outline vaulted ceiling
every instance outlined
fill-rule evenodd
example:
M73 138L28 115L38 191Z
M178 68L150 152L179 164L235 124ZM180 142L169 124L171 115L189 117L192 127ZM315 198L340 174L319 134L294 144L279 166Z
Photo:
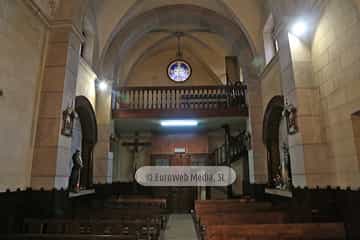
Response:
M219 79L224 79L225 72L224 61L226 55L240 56L242 51L248 51L255 55L257 51L255 41L252 41L248 31L238 19L229 6L235 2L229 1L194 1L180 0L174 1L148 0L146 1L138 1L127 7L127 11L115 26L110 33L103 30L104 34L99 34L99 46L102 50L99 66L104 78L117 80L120 85L125 84L129 74L136 63L150 56L155 52L166 51L172 48L176 53L176 37L175 32L183 32L182 47L190 52L208 69ZM98 23L109 21L110 15L97 14ZM96 7L108 13L106 1ZM252 7L258 7L258 11L262 10L256 1L252 1ZM260 24L261 14L255 14L258 18ZM245 4L243 0L244 10L250 7ZM253 30L254 37L258 38ZM236 3L241 5L241 0ZM101 38L106 35L110 37Z
M119 84L125 84L129 75L136 64L158 52L173 50L175 55L176 49L176 37L174 32L184 32L181 46L217 77L223 80L225 72L224 61L225 56L231 55L238 56L246 56L246 61L251 61L251 58L261 54L263 50L262 29L265 19L264 0L131 0L52 0L52 8L48 7L43 1L35 0L43 10L48 12L49 17L55 20L71 18L80 29L85 16L91 20L96 37L96 58L94 62L94 68L100 77L115 81Z

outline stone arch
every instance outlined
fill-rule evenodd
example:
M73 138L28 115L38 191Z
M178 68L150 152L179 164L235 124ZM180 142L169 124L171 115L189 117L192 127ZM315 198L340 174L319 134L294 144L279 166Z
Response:
M81 142L82 148L82 157L84 166L81 172L80 182L80 186L86 188L91 187L92 183L93 175L93 153L94 147L97 142L97 125L96 116L92 106L90 102L86 97L82 96L77 96L75 100L75 110L78 115L80 122L81 126L82 138Z
M278 127L273 123L277 123L280 124L283 108L284 110L284 100L283 96L277 95L279 96L274 96L269 102L266 108L263 121L263 142L267 147L272 141L277 140L273 138L276 137L273 133L277 131Z
M283 186L288 183L288 180L291 179L290 162L290 158L287 150L287 161L284 165L284 153L280 151L285 147L289 146L280 146L280 137L282 130L283 125L286 124L282 113L284 109L284 100L283 96L278 95L273 97L269 102L266 108L263 121L263 143L265 144L267 152L268 176L268 183L270 187L277 187L279 186L276 180L278 175L284 183ZM287 137L287 129L285 133Z
M127 25L112 34L112 39L105 49L100 60L100 64L101 74L103 78L116 80L122 65L128 59L127 55L131 52L132 47L138 42L142 40L147 33L159 28L163 28L171 24L191 24L192 27L199 28L208 28L212 33L223 37L227 44L225 45L231 48L232 55L239 55L243 49L248 49L252 53L250 58L254 56L250 42L246 35L238 24L227 18L211 10L188 4L181 4L183 5L162 6L141 14L129 20ZM180 17L176 13L180 8L187 17ZM192 20L197 18L197 22ZM246 59L250 62L252 59Z

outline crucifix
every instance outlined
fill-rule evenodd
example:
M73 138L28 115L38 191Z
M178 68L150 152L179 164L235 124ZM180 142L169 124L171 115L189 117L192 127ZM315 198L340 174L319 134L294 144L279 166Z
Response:
M129 151L133 154L133 160L131 172L131 174L134 178L137 168L139 167L140 163L138 163L138 158L139 158L138 154L142 151L141 147L151 146L150 145L152 144L149 142L140 142L138 132L135 133L135 138L133 142L123 142L122 145L126 147L129 147Z
M128 147L133 147L132 151L131 149L130 151L134 153L138 153L139 151L139 147L142 146L149 146L152 144L148 142L140 142L138 137L139 137L138 131L137 133L136 131L135 136L134 142L123 142L123 144L121 145Z

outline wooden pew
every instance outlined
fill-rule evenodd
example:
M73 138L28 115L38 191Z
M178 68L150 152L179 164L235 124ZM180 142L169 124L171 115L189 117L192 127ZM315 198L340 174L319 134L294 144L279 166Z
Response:
M275 211L271 203L265 202L257 202L235 199L230 199L228 200L199 200L195 201L195 216L196 228L200 236L204 236L204 229L209 225L225 225L253 224L276 223L285 223L287 218L285 213L279 211Z
M61 234L12 234L10 235L0 236L0 239L5 240L105 240L109 239L114 240L138 240L140 239L136 236L126 235L98 235L80 234L76 235L76 234L67 235Z
M141 197L128 197L124 198L117 198L118 202L113 202L115 207L109 208L90 208L77 209L73 213L72 218L66 219L25 219L22 235L10 235L14 239L68 239L79 239L83 240L85 235L90 239L130 239L145 240L158 239L163 228L165 227L168 216L168 211L166 208L166 200L162 199L152 199Z
M219 225L231 225L254 224L277 224L286 223L288 219L287 215L283 212L253 212L251 213L247 212L245 213L219 214L202 215L199 219L197 226L196 226L200 236L203 238L206 233L206 229L210 226Z
M229 214L218 214L202 215L200 218L200 223L202 226L219 225L230 225L253 224L263 224L272 223L277 224L282 223L286 223L288 219L286 214L283 212L279 212L273 211L275 212L260 212L233 214L235 213Z
M270 224L224 225L220 225L208 226L206 229L205 240L275 240L345 240L345 231L343 223L303 223L301 224Z
M213 199L209 200L195 200L195 205L199 205L197 206L204 205L209 205L225 203L225 204L232 203L244 203L255 202L255 200L251 199Z
M196 200L195 202L195 206L204 207L209 206L220 205L245 204L255 204L262 205L271 206L273 205L269 202L260 202L252 201L241 199L226 199L222 200Z
M160 234L160 224L147 221L146 219L140 220L115 221L113 220L84 220L62 219L26 219L24 222L23 233L30 234L46 234L79 235L83 234L92 235L114 235L135 236L139 239L158 239Z
M113 206L116 207L129 207L152 208L150 207L161 208L166 209L167 206L166 199L160 198L153 198L137 196L120 196L120 197L113 199L111 199L108 203Z
M77 218L100 218L111 219L125 217L129 216L148 217L157 216L168 215L169 211L165 209L161 209L133 208L99 208L89 209L83 208L85 209L77 209L75 214L74 217Z
M243 212L265 211L272 211L277 209L273 207L272 208L271 203L263 202L244 203L242 202L230 202L228 203L224 201L224 202L203 205L195 204L195 211L196 215L200 216L206 214L226 213Z
M142 219L151 222L155 222L160 224L162 229L164 228L168 219L169 212L167 209L139 208L100 208L96 209L77 209L77 213L75 214L74 218L79 219L106 219L127 220Z

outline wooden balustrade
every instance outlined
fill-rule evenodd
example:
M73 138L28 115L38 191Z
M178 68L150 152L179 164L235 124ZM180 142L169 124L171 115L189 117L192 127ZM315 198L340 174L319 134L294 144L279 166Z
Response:
M145 111L158 110L166 111L177 110L193 110L218 110L233 109L235 108L239 110L243 109L247 109L246 104L246 86L242 85L238 86L197 86L161 87L123 87L113 91L112 102L112 111L131 110Z
M227 149L225 144L224 144L220 146L212 152L210 157L215 165L226 165L231 163L232 162L237 160L242 156L247 153L248 150L247 141L250 141L246 138L248 137L246 132L241 132L240 134L234 137L231 137L231 139L228 146L228 153L226 153Z

